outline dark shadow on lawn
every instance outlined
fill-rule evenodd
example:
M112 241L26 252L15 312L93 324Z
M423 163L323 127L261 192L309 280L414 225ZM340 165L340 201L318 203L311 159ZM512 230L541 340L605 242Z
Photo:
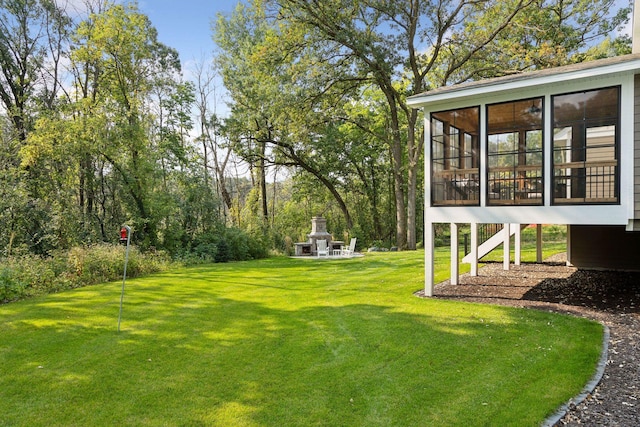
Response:
M505 380L498 387L511 387L513 396L526 394L526 385L518 383L517 370L511 369L525 356L516 350L499 362L485 343L500 337L518 343L530 333L516 321L489 326L481 319L462 320L458 318L446 319L425 314L415 315L398 312L395 307L365 304L356 304L334 307L315 306L291 311L271 308L258 303L219 298L210 306L169 310L142 306L131 320L134 324L120 344L126 353L144 355L143 348L172 348L173 358L179 361L166 378L180 399L196 394L206 397L206 407L215 410L237 402L254 409L248 418L261 425L354 425L362 421L375 408L387 408L379 415L391 419L404 419L413 425L430 416L433 407L442 408L447 406L445 402L470 387L468 365L480 372L495 370L497 362L503 367ZM177 316L194 326L186 335L184 329L171 330ZM154 320L147 334L139 334L135 329L144 325L144 317ZM199 380L181 378L184 372L199 373ZM537 330L535 342L545 338ZM200 419L195 416L189 423L199 423ZM487 392L487 400L492 401L491 393ZM310 401L316 402L310 408L306 403ZM560 350L556 356L565 357Z
M323 258L311 257L307 259L287 257L276 257L258 260L200 265L185 268L178 273L181 277L183 272L206 273L217 270L224 271L236 271L240 272L245 269L247 264L251 264L251 268L256 268L260 270L288 270L292 269L315 270L326 269L333 266L350 271L356 271L366 268L381 268L397 266L399 261L394 259L363 256L358 257L327 259ZM423 261L420 259L413 262L423 268Z
M558 367L568 351L535 352L516 345L527 339L547 349L545 332L521 323L512 310L503 309L513 320L494 324L472 316L466 318L404 313L399 307L363 303L341 305L335 301L293 310L281 309L258 302L225 298L224 289L202 293L202 289L182 289L176 294L174 288L132 286L127 293L122 334L104 330L104 325L73 327L73 318L66 324L55 325L70 314L66 308L44 305L38 315L52 323L43 323L37 336L25 336L19 344L30 358L45 366L29 379L34 384L14 398L23 399L39 410L43 420L61 411L80 425L107 424L114 420L106 409L119 411L119 423L164 424L176 411L188 417L179 421L185 425L201 425L235 405L248 408L238 423L249 420L260 425L361 425L374 411L380 419L403 420L409 425L419 425L436 411L443 411L436 419L456 410L449 404L460 395L485 386L481 380L469 381L474 374L503 370L496 378L505 379L484 392L488 411L504 411L511 405L530 400L528 384L518 382L522 360L544 371L550 357L558 358ZM49 360L39 362L35 342L46 336L58 350L46 349ZM101 308L107 316L113 313L84 300L72 301L82 314ZM497 356L488 343L499 340L516 346ZM505 389L511 390L509 401L494 401L492 393ZM466 425L479 422L461 417L459 421ZM522 420L514 410L514 422ZM55 354L65 355L58 361Z

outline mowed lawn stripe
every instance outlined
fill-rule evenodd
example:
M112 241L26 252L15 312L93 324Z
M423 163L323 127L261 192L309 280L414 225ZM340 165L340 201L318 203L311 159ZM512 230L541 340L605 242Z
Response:
M182 269L160 275L127 281L121 332L116 332L121 283L110 283L0 306L0 425L20 426L119 425L345 426L468 425L536 425L584 386L594 372L602 341L602 325L582 319L536 311L416 298L413 294L423 283L423 252L375 254L352 260L299 260L283 258Z

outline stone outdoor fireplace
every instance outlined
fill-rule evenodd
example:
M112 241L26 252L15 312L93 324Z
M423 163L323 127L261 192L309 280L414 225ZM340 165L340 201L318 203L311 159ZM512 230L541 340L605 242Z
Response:
M332 252L335 249L340 249L343 242L341 241L333 241L332 235L327 230L326 219L319 216L314 216L311 221L312 226L311 231L307 236L309 241L303 242L295 243L295 256L308 256L317 255L317 249L316 242L319 240L326 240L329 248Z

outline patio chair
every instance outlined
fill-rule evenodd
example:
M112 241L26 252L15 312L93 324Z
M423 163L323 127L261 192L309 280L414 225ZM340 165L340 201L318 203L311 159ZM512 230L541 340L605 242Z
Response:
M319 257L322 255L327 256L329 255L329 251L326 240L319 240L316 242L317 248L317 256Z
M357 238L351 238L349 246L342 246L342 256L351 256L355 253L355 249Z

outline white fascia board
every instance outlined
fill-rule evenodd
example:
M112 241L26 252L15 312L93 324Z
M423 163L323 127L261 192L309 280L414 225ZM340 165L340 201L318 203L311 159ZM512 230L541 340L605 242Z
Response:
M530 224L558 224L591 225L627 225L629 220L628 207L624 205L572 205L570 206L518 206L472 207L466 206L432 207L425 214L429 221L435 223L448 223L452 222L465 223L507 223Z
M486 96L497 93L516 91L521 91L532 88L562 83L574 82L602 77L613 77L617 75L632 74L640 69L640 58L632 61L604 66L574 71L563 72L535 77L528 77L524 72L521 78L514 78L505 82L488 80L485 85L480 82L472 87L456 89L455 86L451 86L451 90L444 89L443 91L432 94L428 92L422 95L416 95L407 99L407 105L413 108L419 108L431 104L446 102L452 102L459 99Z

